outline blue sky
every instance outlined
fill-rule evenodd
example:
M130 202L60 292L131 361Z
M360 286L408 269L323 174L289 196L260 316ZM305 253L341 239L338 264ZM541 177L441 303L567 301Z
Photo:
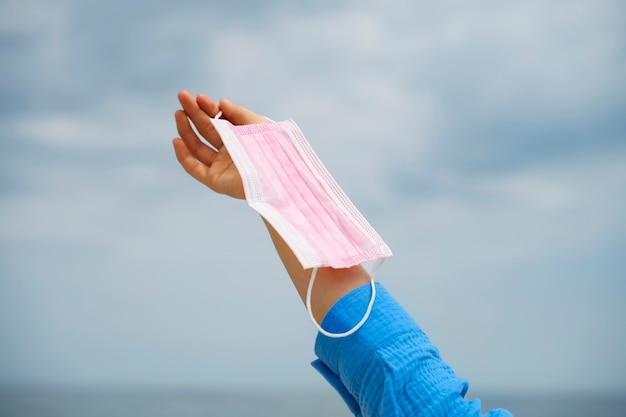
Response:
M183 89L238 101L276 120L294 118L339 183L395 252L377 276L426 330L453 368L476 389L626 390L625 266L626 238L626 7L619 1L422 2L418 1L125 2L6 0L0 3L0 161L0 384L322 387L325 383L310 366L315 332L272 248L259 218L243 204L214 195L184 175L171 150L177 92Z

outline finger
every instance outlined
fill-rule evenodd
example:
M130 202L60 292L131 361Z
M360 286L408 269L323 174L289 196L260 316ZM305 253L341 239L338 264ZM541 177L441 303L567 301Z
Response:
M270 123L267 119L255 113L243 106L234 103L226 99L221 99L219 105L219 107L222 112L224 118L225 118L235 125L241 125L263 123Z
M212 145L217 149L221 148L223 144L221 138L211 122L211 118L207 112L200 107L196 99L187 91L181 91L178 95L178 99L183 109L194 125L199 133ZM218 112L216 111L212 114L213 116Z
M204 94L200 94L195 98L199 106L205 113L211 117L215 117L219 113L220 109L217 103L216 103L210 98Z
M209 172L209 168L196 159L189 150L185 142L180 138L173 139L174 150L178 161L186 172L191 176L200 182L208 186L209 186L208 180Z
M175 112L175 117L177 130L189 153L196 159L207 166L211 166L211 165L217 154L217 152L202 142L198 137L191 126L186 112L180 110Z
M203 94L199 94L196 98L196 101L200 109L205 112L209 116L214 118L220 111L219 105L207 96ZM224 145L218 132L217 138L211 142L218 150ZM211 127L215 128L214 127L211 122Z

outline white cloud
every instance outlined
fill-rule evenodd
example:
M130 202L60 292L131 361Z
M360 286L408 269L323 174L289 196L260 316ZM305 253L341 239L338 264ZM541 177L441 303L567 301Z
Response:
M121 150L136 149L172 138L177 134L173 122L173 113L176 108L174 96L170 108L160 105L155 106L152 102L127 95L109 97L105 102L100 102L85 110L58 113L32 114L21 116L8 123L15 136L41 144L62 149L102 149Z
M420 259L419 266L427 275L437 271L437 276L456 277L469 267L473 270L506 264L522 264L548 256L555 256L573 248L595 248L615 226L621 227L626 198L626 155L623 150L615 153L596 155L596 158L580 157L502 174L493 174L483 177L434 176L424 180L434 182L433 187L439 190L436 194L401 199L402 203L395 206L403 220L400 233L414 233L423 235L423 239L402 238L399 242L413 248L415 253L438 251L439 255L433 258L426 256ZM440 261L447 258L456 260L452 263Z

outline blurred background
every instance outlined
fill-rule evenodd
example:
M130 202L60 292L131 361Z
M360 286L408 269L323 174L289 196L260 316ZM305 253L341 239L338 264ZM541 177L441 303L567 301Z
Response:
M184 174L171 151L178 90L235 100L275 120L294 118L337 181L395 252L376 276L418 321L459 376L470 380L470 397L480 396L485 406L508 407L515 413L539 416L587 415L622 409L626 400L626 259L626 4L617 0L435 2L394 0L348 1L173 1L0 0L0 415L92 415L104 408L107 415L250 415L244 404L272 415L350 415L339 398L311 366L315 332L270 243L260 219L243 203L216 196Z

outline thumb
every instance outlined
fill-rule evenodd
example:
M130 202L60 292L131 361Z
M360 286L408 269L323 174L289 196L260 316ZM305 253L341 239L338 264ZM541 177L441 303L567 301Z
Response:
M220 109L222 112L223 117L235 125L241 125L263 123L268 123L267 119L255 113L243 106L235 103L227 99L221 99L219 105Z

